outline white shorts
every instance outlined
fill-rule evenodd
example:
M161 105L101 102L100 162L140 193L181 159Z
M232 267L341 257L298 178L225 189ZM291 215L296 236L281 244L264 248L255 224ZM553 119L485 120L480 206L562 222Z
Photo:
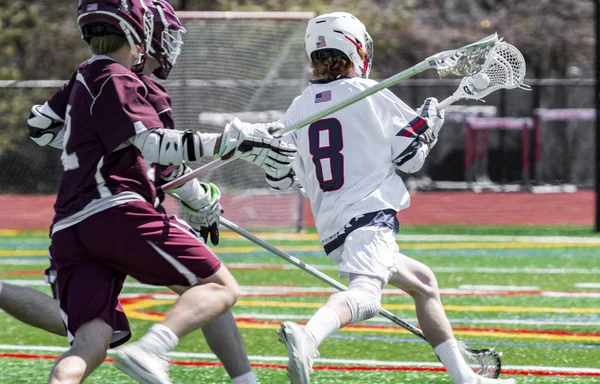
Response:
M393 274L397 271L396 262L397 258L400 253L399 248L396 242L395 233L393 229L384 227L361 227L351 232L347 237L342 245L329 253L330 258L339 266L339 274L341 278L349 278L349 274L357 274L377 277L387 283Z

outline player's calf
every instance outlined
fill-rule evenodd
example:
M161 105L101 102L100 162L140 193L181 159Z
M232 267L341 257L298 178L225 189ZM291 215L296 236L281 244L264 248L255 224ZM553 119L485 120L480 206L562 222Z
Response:
M18 320L29 325L39 328L60 336L66 336L66 331L62 320L58 301L35 289L9 284L5 282L0 282L0 308Z
M75 334L74 340L72 346L56 363L50 375L49 384L79 384L96 368L104 361L110 343L113 330L104 320L99 319L95 319L80 326Z

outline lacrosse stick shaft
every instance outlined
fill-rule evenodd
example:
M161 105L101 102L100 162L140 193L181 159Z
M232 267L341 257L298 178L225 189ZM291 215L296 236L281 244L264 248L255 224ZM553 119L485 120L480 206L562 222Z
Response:
M181 186L191 180L213 171L235 160L235 158L231 158L226 160L216 159L204 165L181 177L163 185L161 189L164 191ZM452 95L440 102L437 107L440 110L445 108L461 99L459 96ZM363 91L347 101L354 99L362 94L363 92L368 91L379 86L376 86ZM384 87L368 94L370 95L377 92L382 89L388 87ZM353 103L352 102L344 106L339 107L336 111L341 109ZM294 128L297 124L289 126L295 130L301 127ZM312 119L312 120L316 115L304 120ZM339 104L340 105L346 103L346 101ZM321 115L317 120L322 119ZM328 114L331 112L324 111ZM379 84L384 84L386 81ZM287 133L293 132L291 130ZM360 98L367 97L368 95ZM333 107L337 108L337 105ZM393 79L391 78L387 80Z
M454 103L459 100L460 100L460 97L457 97L453 95L451 96L450 96L438 103L437 108L439 110L443 109Z
M186 183L191 180L213 171L235 160L235 158L231 158L226 160L216 159L196 169L191 172L176 179L163 185L161 188L165 192L170 189L176 188Z
M294 131L300 129L351 105L376 93L397 84L403 80L407 79L416 75L429 69L436 69L440 70L439 63L451 58L459 51L468 49L476 46L485 47L491 47L498 41L496 33L476 42L455 50L441 52L429 57L417 64L381 82L374 86L360 92L354 96L334 105L329 108L286 127L277 133L275 137L279 137Z
M380 91L398 83L403 80L409 78L430 68L428 59L420 63L391 77L372 87L360 92L356 95L337 104L332 107L289 126L280 131L274 136L279 137L290 133L315 122L325 117ZM162 186L163 191L178 187L193 179L217 169L234 160L234 158L226 160L216 159L207 164L196 169L189 173Z
M220 223L227 228L254 243L262 247L272 253L315 277L325 283L340 291L346 291L349 289L344 285L313 267L303 262L297 258L284 252L267 242L255 236L251 233L221 216ZM424 340L426 339L421 330L404 321L392 313L382 308L379 312L379 314Z
M407 69L375 85L360 92L355 95L320 112L312 115L289 126L276 133L277 138L295 131L309 125L330 115L372 95L380 91L395 85L404 80L414 76L428 69L432 68L429 63L431 59L430 57L414 66Z
M441 52L431 56L417 64L381 82L374 86L360 92L354 96L339 103L319 113L315 114L285 128L273 135L277 138L302 128L353 104L384 89L386 89L404 80L414 76L429 69L435 69L439 71L446 68L439 67L446 60L452 60L457 52L471 49L475 47L492 47L498 40L497 35L494 34L476 42L455 50ZM217 159L201 167L182 177L164 185L161 190L165 191L180 186L191 180L204 174L215 170L233 160L233 158L225 161Z

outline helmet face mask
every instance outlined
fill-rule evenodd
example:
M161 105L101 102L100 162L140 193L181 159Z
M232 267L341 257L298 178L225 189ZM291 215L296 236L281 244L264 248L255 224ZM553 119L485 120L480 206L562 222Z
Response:
M183 35L186 31L177 17L175 12L169 3L164 0L154 0L152 9L154 13L154 32L151 45L149 50L150 54L161 66L152 73L160 79L166 79L176 62L178 57L181 52L181 47L183 44Z
M182 31L170 29L163 31L162 36L162 42L161 46L163 53L166 57L168 61L171 65L175 65L176 61L178 57L181 52L181 47L183 44L182 38L183 34Z
M354 65L355 70L360 77L368 78L372 67L373 51L373 42L364 25L355 17L348 13L342 12L321 15L314 19L310 20L307 28L305 40L307 54L311 59L320 56L316 53L322 50L334 50L341 51Z

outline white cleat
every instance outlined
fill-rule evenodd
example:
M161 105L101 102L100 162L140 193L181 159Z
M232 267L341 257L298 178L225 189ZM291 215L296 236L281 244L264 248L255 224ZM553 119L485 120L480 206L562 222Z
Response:
M279 340L284 343L288 351L288 374L291 384L310 384L310 373L313 372L312 366L314 358L320 357L316 343L312 335L307 332L304 327L292 322L283 322L280 329L277 332L279 336Z
M160 354L153 351L152 346L145 343L134 342L117 349L116 350L116 359L115 366L122 371L140 383L145 384L172 384L168 372L168 358L166 354Z
M478 379L477 384L516 384L516 383L515 379L495 379L480 377L478 377Z

